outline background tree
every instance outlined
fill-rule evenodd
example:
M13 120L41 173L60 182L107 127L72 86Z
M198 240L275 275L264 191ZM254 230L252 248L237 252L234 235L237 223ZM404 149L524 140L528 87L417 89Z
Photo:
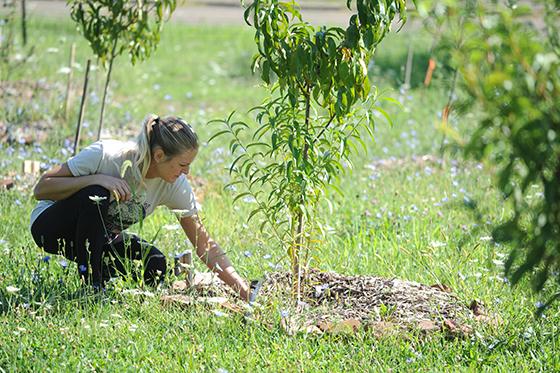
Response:
M511 4L489 8L478 4L476 15L465 24L465 43L462 49L457 50L454 57L459 66L467 102L478 114L479 118L465 148L467 153L479 159L487 158L498 167L497 186L512 209L512 214L500 225L493 230L494 241L511 243L512 250L505 266L506 272L514 285L525 275L530 276L534 290L541 290L550 278L560 284L560 129L560 1L546 0L544 4L544 30L536 27L530 20L542 23L542 16L536 15L529 9ZM550 301L560 297L559 291Z
M352 15L347 28L321 26L316 27L304 22L295 2L281 2L277 0L256 0L245 10L245 21L255 29L255 39L258 49L253 61L253 66L270 90L270 98L260 106L253 108L257 122L256 127L230 118L219 122L227 127L214 135L231 135L230 151L236 157L229 169L234 178L231 185L240 187L236 200L244 197L254 199L257 207L249 214L249 220L260 213L263 218L261 230L268 228L286 250L291 262L294 284L299 293L302 270L308 262L310 249L317 240L316 233L323 229L314 212L320 200L325 198L325 189L332 181L346 166L351 167L350 154L362 142L363 131L373 136L373 111L377 110L388 118L384 110L376 105L377 91L370 93L371 84L368 78L368 62L375 49L389 30L396 15L405 22L405 1L395 0L374 2L365 0L356 0L355 5L356 14ZM352 2L348 1L347 5L350 9Z
M170 17L176 7L176 0L138 0L134 1L120 0L68 0L72 19L77 23L80 30L88 41L93 51L107 70L99 121L99 125L97 138L99 139L103 125L103 119L107 92L114 59L127 50L132 64L149 57L152 52L158 45L164 21Z

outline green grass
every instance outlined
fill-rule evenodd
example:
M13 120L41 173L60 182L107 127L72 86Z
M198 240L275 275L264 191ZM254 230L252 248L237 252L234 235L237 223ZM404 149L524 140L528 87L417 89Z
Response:
M535 302L544 300L553 289L547 288L543 295L532 294L526 281L513 289L504 281L502 264L509 249L486 240L492 225L501 222L509 211L492 185L492 165L479 165L448 153L441 164L405 162L398 167L372 169L371 164L380 159L403 159L431 153L438 158L442 135L435 128L447 94L439 88L428 90L418 88L402 93L391 87L400 75L407 48L407 36L396 35L379 48L372 80L403 104L404 109L391 108L394 127L380 121L376 126L376 142L368 142L368 152L355 155L354 170L340 177L337 184L347 192L343 198L333 193L334 209L332 214L322 205L319 216L332 228L322 242L315 266L347 274L369 274L450 286L465 303L477 298L505 321L499 328L482 328L469 339L448 340L438 334L425 338L410 335L378 339L363 331L354 336L289 336L280 328L278 310L274 310L272 330L255 324L245 324L238 316L220 317L202 308L184 309L162 306L157 297L133 297L118 290L135 284L119 283L107 295L97 296L81 291L73 263L63 270L57 257L43 263L44 254L35 246L28 231L28 217L35 202L30 194L34 178L17 179L15 189L0 192L0 367L8 371L88 370L105 371L171 370L226 371L470 371L554 371L560 369L558 324L560 315L557 305L547 311L544 318L534 318ZM164 32L159 49L150 60L131 68L123 55L117 62L106 120L107 130L116 137L136 132L145 113L176 113L193 122L204 142L216 129L205 124L236 109L245 119L247 110L266 95L248 69L254 47L250 30L240 27L213 27L170 24ZM63 140L72 137L78 103L67 122L61 119L58 108L64 94L65 76L56 72L66 64L70 43L78 42L78 60L83 66L89 50L69 23L32 19L29 38L35 47L34 59L16 70L11 80L45 80L53 87L30 102L5 99L0 118L17 129L41 119L55 127L42 147L1 144L0 176L20 171L23 159L37 159L48 165L64 159ZM201 213L212 235L228 253L238 270L248 278L258 278L284 256L273 243L266 240L253 225L244 225L251 204L232 205L233 195L221 187L228 181L226 143L213 142L203 147L191 172L209 182ZM172 229L162 229L154 244L170 255L186 248L183 235ZM171 214L161 209L148 219L139 233L152 239L161 226L175 223ZM99 104L90 99L86 118L93 133ZM90 84L99 97L103 81L96 72ZM477 201L481 219L465 206L466 198ZM470 119L452 118L455 126L464 134ZM8 285L20 288L18 293L7 292ZM84 144L94 137L85 132Z

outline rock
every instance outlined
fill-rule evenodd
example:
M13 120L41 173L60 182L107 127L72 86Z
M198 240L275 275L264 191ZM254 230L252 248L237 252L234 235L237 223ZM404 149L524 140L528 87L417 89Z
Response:
M323 334L323 330L321 330L318 326L314 325L309 325L305 327L304 328L305 333L310 334Z
M374 321L376 322L371 322L366 325L366 330L373 333L377 338L398 334L401 329L399 325L391 322L383 321Z
M334 326L333 323L330 322L325 320L322 320L318 322L317 325L320 330L324 332L330 331L333 327Z
M347 319L335 324L329 331L330 332L334 334L350 334L355 333L360 329L362 324L361 324L360 320L356 319Z
M417 323L417 327L421 332L428 333L438 331L440 330L440 328L434 321L430 320L422 320Z
M472 329L470 326L462 324L458 324L455 320L445 319L443 323L443 329L449 337L454 338L462 338L472 334Z
M14 183L13 179L9 178L4 178L6 179L0 179L0 189L4 189L8 190L14 187L15 184Z

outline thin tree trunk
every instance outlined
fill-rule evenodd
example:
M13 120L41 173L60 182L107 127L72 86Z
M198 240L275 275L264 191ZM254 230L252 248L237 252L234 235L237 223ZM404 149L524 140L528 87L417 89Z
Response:
M97 136L97 140L99 140L102 131L105 106L107 93L112 69L113 60L113 56L110 61L108 70L104 87L104 91L101 106L100 116Z
M99 125L98 129L97 140L99 140L103 126L104 113L107 93L111 75L113 62L115 57L115 52L117 43L117 39L115 39L111 53L108 70L104 87L104 91L102 101L100 114Z
M296 244L294 248L294 260L292 263L292 272L296 288L298 302L301 297L301 283L302 279L301 268L300 253L304 246L304 220L303 211L300 211L297 216L298 220L298 225L296 235ZM310 102L310 88L308 85L307 89L306 102L305 122L306 132L309 128ZM305 141L303 155L303 163L307 162L308 158L309 144ZM304 196L305 190L302 190L301 203L302 205L304 202Z
M87 94L87 89L89 77L90 65L91 62L89 58L87 61L85 75L84 84L83 88L81 101L79 114L74 145L73 155L76 155L79 147L80 134L84 112Z
M66 91L65 103L64 106L64 118L68 120L68 112L71 100L71 90L73 71L73 67L75 60L75 43L72 43L71 47L69 65L70 70L68 76Z
M25 46L27 43L27 38L26 19L26 0L21 0L21 8L22 16L21 21L22 33L23 45Z
M412 69L413 58L414 52L412 42L410 42L409 45L407 59L405 70L405 80L404 85L406 90L410 89L411 85L410 85Z

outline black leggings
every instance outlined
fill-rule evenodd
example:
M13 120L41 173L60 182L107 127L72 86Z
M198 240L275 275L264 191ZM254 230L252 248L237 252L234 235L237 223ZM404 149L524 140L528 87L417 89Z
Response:
M31 228L33 238L37 245L49 253L62 255L78 264L78 271L83 278L94 285L101 285L111 276L128 273L128 269L132 268L131 274L137 275L131 260L142 260L144 269L144 279L146 283L153 284L163 280L166 270L166 260L164 255L154 246L134 235L121 234L117 235L106 231L103 222L106 218L109 204L109 191L98 185L92 185L82 189L66 199L57 201L40 214L34 222ZM89 197L94 195L106 198L98 202L92 201Z

